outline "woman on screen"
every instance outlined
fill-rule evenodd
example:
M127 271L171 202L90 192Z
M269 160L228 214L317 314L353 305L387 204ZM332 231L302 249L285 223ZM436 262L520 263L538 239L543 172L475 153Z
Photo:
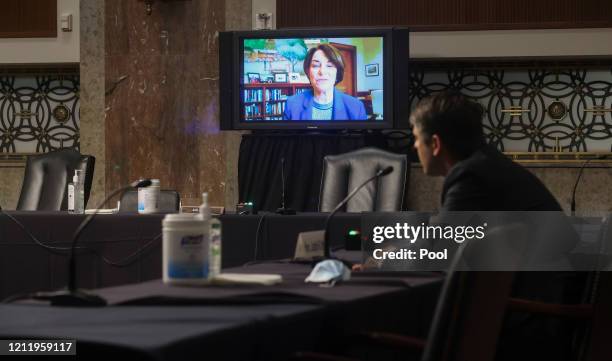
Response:
M288 98L283 115L284 120L333 120L337 121L348 120L367 120L367 115L363 103L356 98L348 95L335 88L335 85L342 81L344 74L344 63L340 51L328 44L321 44L309 50L304 61L304 71L310 82L313 90L308 90Z

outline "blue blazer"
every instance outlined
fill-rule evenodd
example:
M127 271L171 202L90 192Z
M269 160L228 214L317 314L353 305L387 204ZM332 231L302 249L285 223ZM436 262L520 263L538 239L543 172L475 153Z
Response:
M364 105L361 101L334 88L333 113L333 121L354 120L366 120L367 116ZM312 120L313 99L314 95L313 90L308 90L290 97L287 100L283 116L283 120Z

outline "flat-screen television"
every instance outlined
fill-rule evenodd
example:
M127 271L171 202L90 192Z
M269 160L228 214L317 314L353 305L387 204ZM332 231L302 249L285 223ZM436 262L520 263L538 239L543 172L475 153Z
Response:
M385 129L401 127L400 122L408 122L409 106L407 99L409 43L407 29L391 28L342 28L334 29L321 28L317 29L301 29L222 32L219 37L220 45L219 63L220 67L220 106L221 130L241 129Z

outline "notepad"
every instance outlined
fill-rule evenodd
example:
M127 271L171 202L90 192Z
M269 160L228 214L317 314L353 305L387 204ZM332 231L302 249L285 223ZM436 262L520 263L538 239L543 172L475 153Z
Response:
M117 212L117 209L99 209L97 213L98 214L113 214ZM85 212L85 214L92 214L97 210L93 209L86 209Z
M271 285L278 284L282 282L282 276L277 274L251 274L229 273L223 273L214 277L210 282L212 284L218 284L222 285L227 284L244 284L267 285Z

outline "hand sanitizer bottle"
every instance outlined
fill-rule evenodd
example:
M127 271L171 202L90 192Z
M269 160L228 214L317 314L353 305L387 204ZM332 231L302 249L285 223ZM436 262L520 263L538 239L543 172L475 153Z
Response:
M221 224L219 220L211 216L211 210L208 201L208 193L202 193L202 203L200 207L200 216L204 221L204 226L206 227L205 234L207 235L209 242L209 272L208 277L210 280L221 273Z
M209 221L211 217L211 211L208 202L208 194L209 193L206 192L202 193L202 203L200 207L199 206L199 211L200 215L204 221Z
M72 213L79 214L84 214L84 178L82 174L82 170L76 170L71 183L69 183L68 188L68 211Z
M221 222L216 218L210 218L209 225L210 225L209 232L209 236L210 242L209 251L210 255L209 262L209 279L221 274Z

